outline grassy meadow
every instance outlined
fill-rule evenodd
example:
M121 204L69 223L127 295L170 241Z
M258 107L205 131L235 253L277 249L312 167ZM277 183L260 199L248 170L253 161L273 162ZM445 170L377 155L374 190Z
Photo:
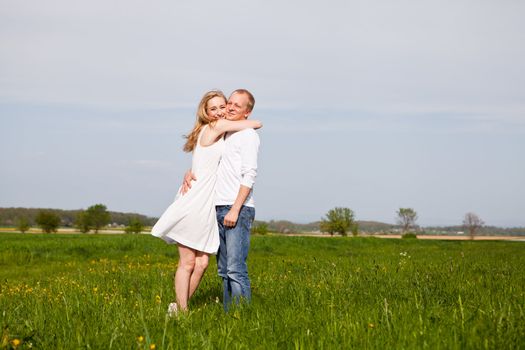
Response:
M222 293L214 259L190 306L191 314L172 319L166 317L167 304L173 299L172 279L177 259L176 248L148 235L59 235L0 233L0 349L223 349L350 349L525 349L525 244L518 242L400 240L371 238L337 238L253 236L249 260L253 292L253 304L224 313L219 299Z

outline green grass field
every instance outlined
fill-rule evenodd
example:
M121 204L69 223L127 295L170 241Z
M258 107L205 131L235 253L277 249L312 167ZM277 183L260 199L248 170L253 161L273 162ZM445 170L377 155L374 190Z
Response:
M177 259L176 248L150 236L110 235L55 235L2 233L0 237L0 317L1 329L0 349L195 349L205 348L262 349L332 349L336 348L409 349L525 349L525 244L517 242L386 240L371 238L328 238L261 236L253 237L249 263L254 298L251 306L238 308L225 315L219 300L222 293L214 260L191 304L192 312L184 317L169 319L165 314L168 303L173 299L172 278Z

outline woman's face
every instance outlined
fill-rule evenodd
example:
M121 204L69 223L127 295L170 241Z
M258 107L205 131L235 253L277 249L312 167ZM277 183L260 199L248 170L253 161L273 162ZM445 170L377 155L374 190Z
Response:
M211 99L207 102L206 111L206 113L210 121L215 121L213 120L221 119L225 117L226 109L226 102L222 97L216 96Z

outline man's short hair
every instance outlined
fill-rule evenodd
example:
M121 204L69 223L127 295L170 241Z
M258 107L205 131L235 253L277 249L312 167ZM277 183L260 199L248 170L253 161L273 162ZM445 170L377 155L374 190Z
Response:
M244 89L238 89L234 91L233 90L232 95L237 93L242 94L244 94L248 96L248 103L247 107L250 112L252 111L255 104L255 100L253 96L248 90Z

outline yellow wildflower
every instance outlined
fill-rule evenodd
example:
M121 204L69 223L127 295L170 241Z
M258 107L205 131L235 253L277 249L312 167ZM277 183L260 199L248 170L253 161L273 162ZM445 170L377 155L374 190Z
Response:
M156 345L155 344L151 344L149 347L150 350L155 350L156 349Z
M20 340L15 338L15 340L14 338L11 342L14 348L15 346L15 348L18 347L21 343L21 341Z
M143 336L139 336L137 339L138 342L141 343L144 341L144 337Z

